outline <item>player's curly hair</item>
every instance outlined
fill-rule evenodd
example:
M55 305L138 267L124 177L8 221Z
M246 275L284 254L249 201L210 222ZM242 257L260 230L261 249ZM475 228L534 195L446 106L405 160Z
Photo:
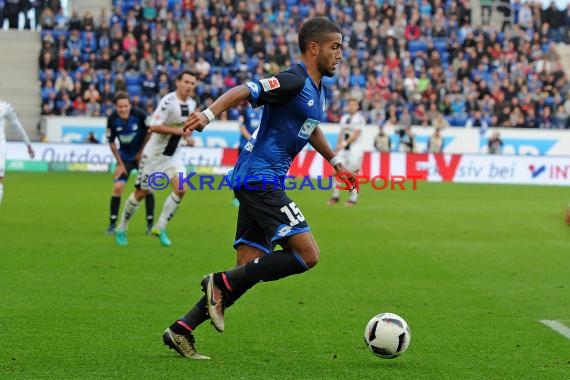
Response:
M301 27L298 37L298 45L301 53L304 53L307 49L309 42L315 42L320 43L324 40L325 36L331 33L342 33L340 28L334 23L326 17L316 17L308 20Z

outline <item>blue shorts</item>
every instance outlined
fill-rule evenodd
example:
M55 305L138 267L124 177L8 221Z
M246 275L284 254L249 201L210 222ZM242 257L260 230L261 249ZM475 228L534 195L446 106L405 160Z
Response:
M241 244L245 244L261 250L266 253L273 251L276 245L291 236L311 230L301 211L282 189L256 190L239 189L234 191L236 197L240 203L238 214L234 248Z

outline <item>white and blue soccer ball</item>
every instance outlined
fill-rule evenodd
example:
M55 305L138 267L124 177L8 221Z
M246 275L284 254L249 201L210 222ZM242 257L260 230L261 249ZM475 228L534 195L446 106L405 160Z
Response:
M406 321L398 315L393 313L382 313L373 317L366 326L364 333L364 339L365 343L372 353L379 357L387 359L393 359L403 354L409 346L411 338L411 334L410 329Z

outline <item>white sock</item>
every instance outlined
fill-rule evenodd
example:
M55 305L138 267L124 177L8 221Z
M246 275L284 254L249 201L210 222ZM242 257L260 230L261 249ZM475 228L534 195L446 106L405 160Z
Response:
M133 192L131 193L126 202L121 216L118 229L123 230L127 230L129 220L130 220L138 208L140 204L136 199Z
M333 189L332 198L339 198L340 194L339 186L345 186L345 184L338 181L335 175L333 182Z
M0 183L0 205L2 202L3 194L4 186L3 188L3 183Z
M177 194L171 193L164 202L162 210L157 223L155 227L162 230L165 229L168 222L173 216L179 206L181 199Z
M351 190L350 192L349 201L356 203L358 199L358 191L356 190Z

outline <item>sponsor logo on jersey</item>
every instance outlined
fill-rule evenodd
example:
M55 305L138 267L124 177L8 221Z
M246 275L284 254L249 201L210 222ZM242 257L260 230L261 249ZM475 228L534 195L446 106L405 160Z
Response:
M252 82L247 82L246 86L247 85L256 95L259 93L259 89L258 85Z
M187 117L189 114L189 108L187 104L180 104L181 110L181 116L183 117Z
M317 126L318 126L319 122L320 121L308 118L303 124L300 129L298 136L304 139L309 139L312 133Z
M308 106L311 107L314 105L315 101L312 99L310 99L307 103Z
M292 227L286 225L286 226L281 227L277 233L278 236L282 237L287 236L287 235L292 229Z
M260 80L260 82L262 86L264 91L267 92L276 89L280 87L280 83L278 79L275 77L270 77L272 78L268 78Z
M121 144L128 144L132 142L136 136L136 133L131 133L129 134L122 134L118 136L119 140Z

